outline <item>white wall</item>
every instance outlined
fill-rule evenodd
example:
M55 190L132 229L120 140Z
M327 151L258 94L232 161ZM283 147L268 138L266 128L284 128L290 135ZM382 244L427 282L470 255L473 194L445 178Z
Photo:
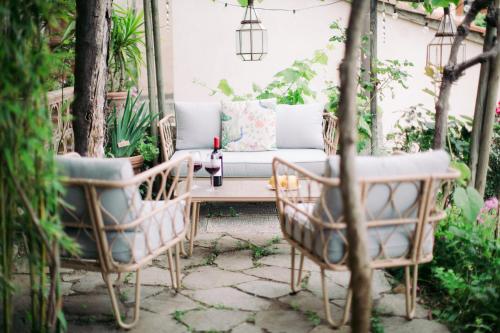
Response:
M281 12L257 11L268 31L269 37L269 55L261 62L243 62L235 54L235 30L239 25L243 15L243 9L224 5L210 0L171 0L172 50L173 58L173 91L175 100L194 101L220 100L222 96L210 96L207 89L192 82L197 79L211 87L216 87L220 79L226 78L238 93L250 92L253 81L263 87L270 82L275 73L291 64L294 60L310 57L316 49L324 49L331 34L329 24L337 18L346 26L351 6L342 2L329 7L319 8L294 14ZM380 103L384 113L383 118L384 128L389 129L399 116L398 111L421 102L431 109L433 108L433 98L421 91L425 88L432 88L430 81L424 74L427 43L432 39L434 31L424 31L423 27L401 19L394 20L391 15L387 15L385 28L386 34L385 42L382 37L383 27L381 14L379 17L379 58L384 59L407 59L416 65L410 69L412 77L408 82L410 90L398 89L394 100L389 96ZM472 115L479 71L477 67L468 71L464 77L454 86L451 98L451 109L453 114L465 114ZM338 66L344 51L340 48L328 52L330 59L329 67L315 80L314 85L318 91L322 91L326 79L338 82ZM260 6L268 8L295 8L306 7L320 2L314 0L265 0ZM473 56L480 52L482 46L467 41L467 56ZM170 44L166 37L163 42ZM236 4L235 0L226 0Z

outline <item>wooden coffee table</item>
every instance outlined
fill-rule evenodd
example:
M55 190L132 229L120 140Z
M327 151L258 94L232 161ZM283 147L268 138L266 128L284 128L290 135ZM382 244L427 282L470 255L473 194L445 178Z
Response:
M267 178L224 178L222 187L216 187L214 192L209 192L210 183L209 179L202 178L200 179L195 179L193 183L197 187L191 191L191 199L192 203L191 212L191 230L189 238L189 255L192 255L194 243L194 239L198 230L200 207L202 203L213 202L274 202L276 199L276 192L270 188ZM320 194L320 188L312 189L311 198L318 198ZM178 188L183 188L183 186L178 186Z

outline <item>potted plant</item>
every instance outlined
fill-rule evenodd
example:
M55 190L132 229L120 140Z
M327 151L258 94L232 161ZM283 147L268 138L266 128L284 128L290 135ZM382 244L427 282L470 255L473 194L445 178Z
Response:
M108 128L108 134L107 155L116 158L129 158L136 173L139 173L145 161L148 162L153 161L158 155L159 151L158 147L154 144L154 140L147 134L154 117L145 106L145 102L138 104L140 96L131 96L129 89L126 99L124 107L122 112L118 112L116 104L108 118L107 124Z
M131 8L125 8L115 5L112 16L112 26L110 38L109 53L108 80L108 90L107 95L108 103L111 110L116 104L120 110L127 95L127 90L137 83L141 65L143 64L142 52L140 46L144 45L143 38L144 33L143 26L144 24L142 12L136 12Z

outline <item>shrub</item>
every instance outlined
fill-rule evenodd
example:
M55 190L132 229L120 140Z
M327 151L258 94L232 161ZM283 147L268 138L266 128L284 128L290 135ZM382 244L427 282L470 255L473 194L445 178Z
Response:
M479 213L482 201L478 194L472 189L455 191L452 205L448 210L446 219L439 223L435 236L434 259L430 264L422 266L419 281L423 296L432 303L436 315L442 320L447 323L454 332L498 332L500 328L498 309L500 309L500 260L499 256L500 242L496 234L497 230L498 213L492 207L491 200ZM498 209L498 201L495 208Z

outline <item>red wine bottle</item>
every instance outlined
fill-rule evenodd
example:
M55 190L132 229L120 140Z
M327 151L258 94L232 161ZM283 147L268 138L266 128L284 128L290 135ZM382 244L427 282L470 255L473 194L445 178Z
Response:
M220 142L219 137L214 137L214 148L212 154L213 158L219 158L220 160L221 167L219 171L218 172L214 174L214 185L215 187L222 186L223 182L223 156L221 151L220 150Z

